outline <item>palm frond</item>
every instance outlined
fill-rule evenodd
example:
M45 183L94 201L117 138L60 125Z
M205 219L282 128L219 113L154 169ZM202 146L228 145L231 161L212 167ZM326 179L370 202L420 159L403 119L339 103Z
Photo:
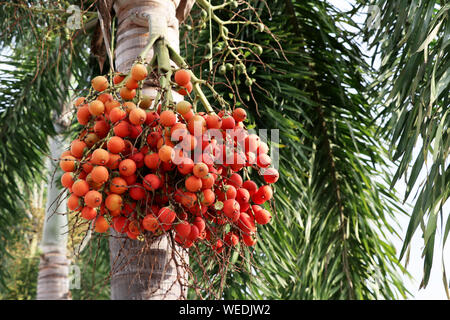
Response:
M5 250L8 239L13 242L15 229L27 217L26 212L28 203L27 194L24 189L37 184L46 177L44 172L46 156L48 151L47 142L48 136L55 134L53 122L56 116L62 112L63 105L69 103L71 95L78 85L84 86L90 76L89 57L86 44L82 37L76 37L77 32L73 33L74 39L63 29L53 29L51 17L40 15L41 20L32 27L28 24L37 18L19 21L22 25L10 33L6 32L1 34L0 41L2 48L0 70L0 142L2 146L0 150L0 183L5 187L0 196L0 235L3 241L0 247L0 255L4 257L7 253ZM2 26L5 27L17 13L18 8L10 6L15 3L2 4L0 13ZM0 272L7 272L3 268Z
M418 3L414 1L392 1L379 0L370 2L380 13L376 21L380 28L368 30L367 40L373 48L378 48L377 52L382 60L379 76L372 85L381 93L376 101L381 107L380 118L384 120L381 132L390 142L390 155L399 167L392 179L392 186L402 177L406 178L407 186L404 198L405 202L409 197L414 197L414 206L401 253L403 257L413 237L420 224L424 240L424 277L422 285L427 286L431 270L436 232L440 222L444 246L450 229L450 219L448 219L448 201L450 193L450 165L449 161L450 143L449 133L450 117L449 111L450 97L448 93L450 89L449 59L450 41L450 4L440 1L427 1ZM422 172L425 176L422 182L419 178ZM417 195L413 195L412 191L418 189Z

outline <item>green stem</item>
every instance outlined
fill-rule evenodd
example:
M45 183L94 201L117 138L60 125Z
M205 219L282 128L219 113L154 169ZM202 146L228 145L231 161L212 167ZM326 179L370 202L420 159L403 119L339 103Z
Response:
M170 62L170 58L169 51L167 47L166 43L163 39L159 39L159 40L155 42L154 50L155 54L157 57L158 68L160 73L165 74L171 70Z
M208 11L209 19L209 47L211 58L209 61L209 70L211 74L213 67L212 59L213 55L212 32L212 24L211 20L212 10L210 0L209 1L209 13Z
M146 57L149 51L153 46L157 40L159 40L161 36L159 35L153 35L152 37L151 35L149 42L145 48L143 50L139 56L139 59L143 61Z
M188 70L191 76L191 81L193 84L193 90L196 95L203 105L206 111L211 114L215 114L215 113L205 95L201 89L200 84L206 83L205 81L200 79L196 77L192 71L188 69L189 67L182 57L169 45L167 47L169 51L170 57L175 63L178 67Z
M197 0L196 3L200 5L205 11L210 12L211 12L211 18L216 21L219 25L221 25L225 22L224 21L220 19L217 15L215 15L213 11L218 8L216 8L212 6L205 0Z
M205 81L200 79L197 77L195 75L190 69L189 71L189 66L185 61L175 50L175 49L168 45L168 48L171 60L180 68L186 69L190 73L191 77L191 82L194 83L201 83L201 84L205 83Z
M193 90L196 95L199 99L205 108L206 112L210 114L215 114L215 113L206 97L200 87L199 83L198 82L194 84L193 85Z

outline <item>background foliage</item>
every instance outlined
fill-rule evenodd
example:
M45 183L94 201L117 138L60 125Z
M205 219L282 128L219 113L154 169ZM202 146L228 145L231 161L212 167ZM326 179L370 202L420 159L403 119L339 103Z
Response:
M366 33L367 41L382 61L377 79L371 85L379 94L374 103L379 105L381 110L377 116L382 122L379 135L390 142L389 154L397 166L397 170L391 182L391 186L404 177L407 184L404 200L411 196L414 200L414 207L401 252L401 256L407 255L412 237L419 226L424 240L423 256L424 260L424 276L421 287L426 286L429 279L432 265L437 233L442 235L442 247L446 243L450 230L449 208L450 184L450 164L449 160L450 144L450 119L449 115L450 97L450 58L450 3L443 1L395 1L376 0L369 3L378 9L370 18L377 24L375 28L368 28ZM448 283L444 268L443 282L449 298ZM418 179L421 171L426 173L424 182ZM418 190L417 194L410 194L414 189Z

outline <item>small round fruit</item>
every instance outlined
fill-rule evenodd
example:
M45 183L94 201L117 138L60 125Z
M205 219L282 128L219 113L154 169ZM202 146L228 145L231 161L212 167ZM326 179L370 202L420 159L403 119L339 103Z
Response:
M177 91L180 94L184 96L185 96L191 93L193 89L193 86L191 82L188 82L185 86L181 86L183 87Z
M143 80L147 77L148 73L146 67L142 64L139 63L134 65L133 66L131 69L131 77L137 81L139 81Z
M119 165L119 171L122 176L129 176L133 175L136 171L136 164L133 160L129 159L124 159L126 160L122 160Z
M251 216L244 212L241 212L239 216L238 222L238 226L244 234L252 234L256 232L256 227L254 221L254 220Z
M85 99L85 97L79 97L74 101L74 105L77 107L84 103Z
M132 100L136 95L136 90L134 89L130 90L125 86L121 88L119 92L120 96L125 100Z
M160 209L158 213L158 219L162 225L163 229L167 231L172 225L172 223L175 219L176 215L174 211L168 207L164 207Z
M113 211L121 209L123 202L123 200L121 196L113 193L113 194L108 195L105 200L105 205L108 210Z
M194 167L194 162L191 158L185 157L184 157L179 161L181 162L177 165L178 169L179 172L184 175L191 173Z
M190 228L190 232L187 236L186 238L189 240L194 241L199 237L200 233L198 227L194 225L191 225Z
M76 195L80 197L84 196L89 190L89 185L85 180L79 179L77 180L76 180L72 186L72 192Z
M153 100L150 96L146 95L142 95L141 98L141 100L138 105L140 108L145 110L149 109L153 102Z
M101 92L107 89L109 85L107 78L103 76L97 76L91 80L91 83L94 90Z
M145 230L153 232L157 230L159 226L159 222L157 218L152 214L148 214L143 218L142 223L143 227Z
M206 206L211 206L215 201L215 193L210 189L204 189L200 197L201 201L202 204Z
M163 145L159 150L158 153L160 160L164 162L168 162L173 160L175 156L175 152L173 148L167 145Z
M132 220L128 225L128 232L136 236L140 234L140 228L139 224L137 220ZM135 239L135 237L132 237L130 238Z
M240 206L238 202L234 199L229 199L224 201L223 202L223 212L225 215L226 216L236 222L239 217L240 210Z
M97 216L97 212L94 208L86 206L82 209L81 214L82 217L87 220L92 220Z
M255 245L257 241L256 242L256 238L253 237L253 236L245 234L243 234L242 237L242 239L245 245L249 246L253 246Z
M189 176L185 181L185 186L188 191L193 192L197 192L201 190L202 186L202 180L199 178L195 176Z
M71 142L71 148L70 150L72 155L77 158L81 158L82 157L85 150L86 150L87 146L85 142L80 140L81 139L76 139Z
M218 116L215 114L211 114L207 116L206 120L207 128L210 129L220 129L222 125L222 119Z
M82 125L87 125L91 117L91 113L89 111L89 107L86 103L86 105L84 105L77 110L77 121Z
M71 172L65 172L61 177L61 184L66 188L71 188L74 182L73 175Z
M209 173L207 175L202 178L201 177L202 183L202 189L211 189L215 182L215 179L213 175Z
M192 107L191 103L187 102L189 101L181 101L176 104L176 110L179 114L184 115L190 111L191 111Z
M176 122L176 117L175 113L171 110L164 110L160 115L160 124L166 127L172 127Z
M104 233L108 230L110 226L107 220L102 216L98 216L96 220L95 221L95 226L94 230L99 233Z
M222 126L221 128L225 130L230 129L232 129L236 126L236 122L234 118L230 116L227 116L222 118Z
M147 190L152 191L157 190L162 185L161 180L157 175L153 174L149 174L145 176L143 180L143 185Z
M93 128L98 137L103 138L106 136L110 129L110 126L108 122L104 120L99 120L95 122L94 128Z
M122 194L127 191L127 184L126 180L120 177L116 177L111 180L110 186L109 188L112 193L121 194Z
M180 200L181 204L187 208L189 208L193 207L197 200L198 199L195 193L191 192L184 192L184 193L180 195Z
M273 190L271 186L269 185L264 185L259 188L257 192L259 196L263 198L265 201L270 200L273 196Z
M66 172L73 172L75 169L76 158L72 156L68 155L61 157L61 159L59 163L61 169Z
M102 101L98 100L95 100L90 103L89 104L89 112L94 116L99 116L103 114L105 110L105 107Z
M117 169L121 160L121 156L118 154L110 153L110 157L108 162L105 166L112 170L113 170Z
M88 148L91 148L94 144L98 142L100 138L94 133L92 132L88 134L87 134L84 140Z
M274 168L269 168L265 170L264 169L263 176L265 181L270 184L273 183L277 182L279 178L279 174L277 170Z
M84 201L87 206L93 208L99 207L101 205L102 201L102 196L100 192L94 190L90 190L92 191L87 192L85 196L84 197Z
M131 186L129 190L129 194L132 199L137 201L145 199L147 195L145 190L142 184L140 183L135 183Z
M228 183L232 185L236 188L240 188L242 186L243 182L242 176L237 173L233 173L229 178L227 178Z
M117 154L122 152L125 148L125 143L123 139L119 137L115 136L109 139L107 143L107 149L112 153Z
M126 232L126 225L128 220L126 217L120 216L116 216L118 217L113 218L113 227L117 232L122 233Z
M237 108L233 111L232 115L234 119L236 122L240 122L244 121L247 117L247 115L246 111L242 108Z
M130 90L136 89L139 88L139 82L132 78L129 78L126 83L125 86Z
M236 246L238 244L239 240L239 238L236 234L231 231L227 233L224 238L225 243L230 246Z
M238 188L240 189L237 189L236 199L240 204L243 203L247 203L249 202L251 197L249 192L247 189L243 188Z
M256 153L256 152L260 145L260 138L255 134L251 134L245 138L245 151L247 152L251 152Z
M119 107L115 107L109 112L109 116L112 123L114 124L126 118L127 114L125 110L124 110Z
M104 101L105 108L105 112L106 114L110 114L110 113L114 108L119 107L120 107L120 102L114 99L112 99L105 102Z
M184 120L187 122L194 116L194 114L192 110L189 111L183 115Z
M158 153L154 152L156 153L153 153L145 155L144 160L144 164L149 168L153 170L156 170L158 167L160 163L160 161Z
M176 70L174 77L175 82L180 86L184 86L188 84L190 82L191 78L190 73L186 70L182 69L177 71Z
M95 151L92 153L91 162L96 165L105 165L109 160L109 154L107 150L98 148L100 149L93 150Z
M203 135L206 131L207 127L206 125L206 121L202 116L197 114L198 115L194 115L188 122L187 126L190 133L195 136L199 136Z
M120 122L115 124L113 130L114 134L119 137L124 138L130 135L131 130L131 126L128 122L124 121L122 121Z
M108 180L109 176L109 172L107 168L103 166L97 166L95 167L94 167L90 174L91 174L92 180L97 183L103 184L104 183Z
M120 83L125 79L125 75L115 74L117 75L114 75L113 79L113 83L115 84L119 84Z
M184 220L179 223L176 224L174 228L177 234L183 239L184 239L190 234L191 230L191 225L186 221Z
M209 171L208 166L204 163L200 162L200 163L195 164L193 168L193 173L196 177L201 178L205 177L208 173Z
M250 193L250 197L251 196L256 192L258 188L256 183L255 182L251 180L246 180L242 185L242 187L246 189Z
M143 109L139 108L135 108L130 112L129 117L129 119L132 124L137 125L141 125L145 122L147 115L145 111Z
M271 163L272 162L270 156L264 153L260 154L259 154L257 158L257 165L261 168L267 168Z
M76 211L81 210L82 206L81 207L80 197L74 194L71 194L67 201L67 205L68 209L72 211Z
M271 216L270 212L264 209L260 209L262 210L256 210L254 214L255 220L258 224L263 225L267 224L271 220Z

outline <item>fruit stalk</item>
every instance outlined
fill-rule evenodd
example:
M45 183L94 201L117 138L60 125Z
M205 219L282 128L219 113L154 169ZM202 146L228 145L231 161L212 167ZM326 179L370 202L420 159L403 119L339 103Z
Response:
M205 95L201 89L200 86L201 83L205 83L205 81L200 79L196 77L194 73L187 68L189 67L183 58L169 45L167 47L171 58L174 63L179 67L187 70L190 74L193 85L193 90L196 95L200 101L203 105L208 114L212 114L216 114L215 113Z

